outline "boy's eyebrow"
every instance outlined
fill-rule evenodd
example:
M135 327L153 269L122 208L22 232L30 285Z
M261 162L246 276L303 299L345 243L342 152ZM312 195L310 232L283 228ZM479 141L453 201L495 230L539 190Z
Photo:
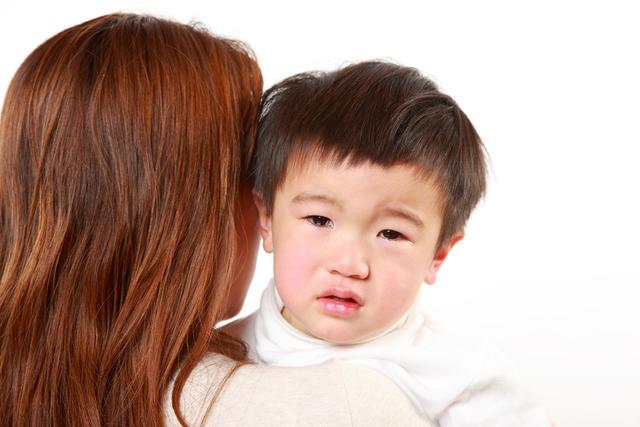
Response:
M407 220L415 225L415 226L420 228L424 226L423 221L415 214L403 208L399 207L384 207L381 212L389 216L399 217Z
M329 204L339 208L341 207L340 203L335 199L325 195L314 193L306 192L302 192L294 197L291 201L291 203L317 202L320 202Z

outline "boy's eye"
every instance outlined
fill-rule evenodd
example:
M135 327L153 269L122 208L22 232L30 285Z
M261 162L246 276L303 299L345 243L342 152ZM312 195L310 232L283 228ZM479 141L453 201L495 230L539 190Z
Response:
M378 235L385 239L392 240L397 240L405 238L402 234L394 230L387 229L380 231Z
M331 221L329 218L322 216L316 215L312 215L305 218L306 220L315 226L320 227L327 227L332 225Z

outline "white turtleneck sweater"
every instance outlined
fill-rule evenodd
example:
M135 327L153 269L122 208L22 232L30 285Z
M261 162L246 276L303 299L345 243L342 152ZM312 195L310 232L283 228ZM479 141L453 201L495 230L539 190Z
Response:
M281 315L283 304L272 281L262 295L260 308L251 315L226 327L229 332L243 339L249 346L249 356L257 362L274 366L291 367L309 366L332 360L344 360L370 367L386 375L402 389L422 415L431 422L442 427L459 426L534 427L551 425L544 411L530 402L514 384L505 368L508 364L500 355L490 351L484 340L463 338L445 333L435 326L416 304L397 324L382 334L365 342L348 345L336 345L307 335L292 327Z

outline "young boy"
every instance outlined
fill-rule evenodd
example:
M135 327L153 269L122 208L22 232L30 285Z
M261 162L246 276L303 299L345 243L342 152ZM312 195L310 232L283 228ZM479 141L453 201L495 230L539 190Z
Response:
M271 88L265 95L254 162L256 200L264 249L274 254L274 280L264 292L259 311L227 328L248 343L251 357L258 362L281 366L304 366L338 358L367 365L386 374L400 386L429 421L441 426L549 426L544 413L530 404L509 381L498 360L479 343L447 336L434 326L415 301L422 283L434 284L439 269L452 247L463 238L465 222L485 190L485 161L482 143L470 121L456 103L416 70L384 62L364 62L329 73L307 73L292 77Z

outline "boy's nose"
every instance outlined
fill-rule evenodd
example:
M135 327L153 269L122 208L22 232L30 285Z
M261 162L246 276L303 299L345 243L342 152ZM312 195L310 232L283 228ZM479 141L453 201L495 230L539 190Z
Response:
M361 246L354 242L351 242L344 245L336 251L329 261L328 269L333 274L339 274L346 277L357 279L366 279L369 274L369 265L366 257L365 252Z

